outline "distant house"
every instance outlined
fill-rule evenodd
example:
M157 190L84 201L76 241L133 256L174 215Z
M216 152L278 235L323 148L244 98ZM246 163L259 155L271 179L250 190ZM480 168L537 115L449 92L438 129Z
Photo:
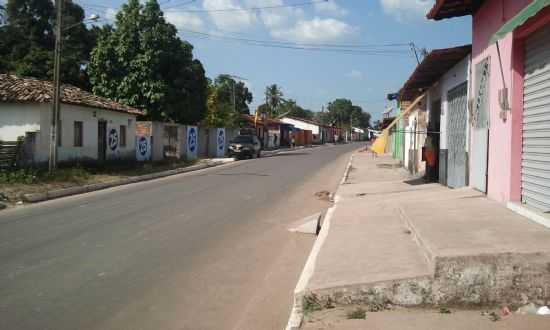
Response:
M62 91L58 132L58 158L59 162L82 161L99 161L123 159L135 159L136 155L135 146L135 125L137 116L143 114L140 110L97 96L73 86L64 85ZM47 162L49 157L49 151L51 120L51 106L53 90L53 82L30 78L26 78L5 74L0 74L0 140L13 141L20 137L25 137L26 150L30 150L27 155L32 163L40 163Z
M327 140L324 135L326 131L322 129L324 126L318 122L311 120L290 116L284 116L281 120L283 123L293 125L295 128L306 131L311 131L312 137L312 142L317 144L322 143Z
M275 119L269 119L265 121L260 118L256 119L255 116L251 115L242 114L240 117L240 126L244 131L249 132L255 132L257 136L260 140L264 148L276 148L280 146L284 140L284 130L288 128L286 126L282 121Z

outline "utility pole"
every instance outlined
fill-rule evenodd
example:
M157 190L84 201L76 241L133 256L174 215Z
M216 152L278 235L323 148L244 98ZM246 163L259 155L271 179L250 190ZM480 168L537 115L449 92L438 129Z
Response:
M49 159L49 173L51 174L55 171L57 163L57 135L59 115L61 87L60 80L60 62L62 43L62 20L63 0L55 0L56 12L55 44L54 55L54 85L51 114L50 142Z
M236 89L235 84L236 86L236 82L237 81L233 80L233 107L234 113L238 112L236 110Z
M411 48L414 53L415 56L417 61L417 64L420 64L419 56L418 55L415 44L412 42L411 41L410 46Z
M353 137L354 137L353 120L353 112L350 116L350 139L353 143L354 140Z

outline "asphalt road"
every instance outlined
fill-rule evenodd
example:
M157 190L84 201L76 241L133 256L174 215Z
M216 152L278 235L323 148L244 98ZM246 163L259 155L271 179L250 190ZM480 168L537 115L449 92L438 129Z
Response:
M287 227L298 219L328 208L328 202L316 200L313 193L323 190L334 191L342 176L351 151L360 147L356 144L308 149L274 157L233 163L215 168L7 210L0 212L0 329L282 329L286 323L292 302L292 292L314 240L313 236L288 232Z

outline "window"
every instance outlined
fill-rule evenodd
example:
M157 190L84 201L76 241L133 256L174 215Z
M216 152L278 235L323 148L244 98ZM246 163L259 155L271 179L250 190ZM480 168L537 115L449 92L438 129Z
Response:
M82 147L83 145L83 122L79 121L75 121L74 124L74 146L77 147Z
M60 147L62 146L62 124L61 120L58 120L57 127L57 137L56 135L57 142L57 146Z
M120 128L120 145L121 147L125 147L126 145L126 127L125 125L121 125Z

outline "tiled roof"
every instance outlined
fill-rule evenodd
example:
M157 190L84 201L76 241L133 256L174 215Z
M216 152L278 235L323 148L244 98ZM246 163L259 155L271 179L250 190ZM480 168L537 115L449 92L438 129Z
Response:
M422 94L425 90L429 88L443 76L448 71L467 56L471 51L471 45L465 45L465 46L443 49L437 49L430 52L416 68L412 75L409 78L400 91L400 101L411 101Z
M441 20L441 19L464 16L473 14L480 7L484 0L436 0L432 8L427 15L427 19Z
M254 115L242 114L240 116L241 119L252 123L256 122L255 117ZM280 120L276 119L268 119L267 124L270 125L279 125L283 123ZM259 117L256 124L263 125L263 122L261 118Z
M43 103L47 103L51 102L53 91L53 83L50 81L41 80L34 78L25 78L7 74L0 74L0 102L9 102L28 103L32 102ZM71 85L63 85L61 99L62 103L70 104L94 108L97 108L139 115L143 114L142 111L99 96L94 95L81 89Z
M303 122L322 127L327 126L322 124L321 123L316 121L303 118L292 116L287 116L289 115L282 117L284 118L288 118L294 120Z

